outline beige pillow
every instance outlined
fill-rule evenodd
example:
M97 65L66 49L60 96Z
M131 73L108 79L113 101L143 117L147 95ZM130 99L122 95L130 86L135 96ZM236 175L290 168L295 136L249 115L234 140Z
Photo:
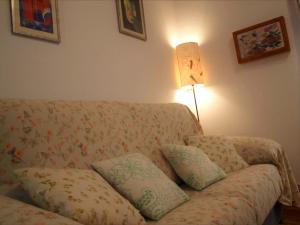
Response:
M98 174L92 170L68 169L27 168L15 170L15 172L20 181L22 186L29 194L35 203L46 210L52 211L73 219L83 224L88 225L111 224L118 225L129 224L127 225L140 224L146 224L143 218L139 213L128 201L121 196Z
M201 149L204 153L208 155L209 158L219 166L227 173L239 170L245 168L249 166L240 155L238 155L232 142L224 136L197 135L195 136L190 136L185 138L185 140L187 145L195 146Z
M135 153L120 157L102 161L93 164L93 166L102 176L124 196L136 206L136 208L140 209L141 213L151 219L158 220L168 212L174 208L187 201L190 199L184 192L145 156L139 153Z

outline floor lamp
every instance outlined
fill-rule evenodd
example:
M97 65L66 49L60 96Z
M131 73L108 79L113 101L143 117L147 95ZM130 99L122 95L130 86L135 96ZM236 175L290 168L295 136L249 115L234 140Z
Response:
M203 74L200 62L200 53L198 43L192 42L187 42L189 43L184 43L177 46L176 49L176 53L177 57L181 83L181 87L190 86L191 84L193 91L194 101L197 115L198 123L199 121L199 115L198 111L197 100L195 92L195 85L198 84L204 84L203 79Z

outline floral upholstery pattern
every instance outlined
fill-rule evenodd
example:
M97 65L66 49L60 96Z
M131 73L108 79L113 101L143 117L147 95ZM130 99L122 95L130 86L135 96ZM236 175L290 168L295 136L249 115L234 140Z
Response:
M19 201L0 195L0 225L81 225L81 224L67 218L59 215L33 206L28 204L23 203Z
M226 176L225 172L208 158L209 157L198 148L192 146L176 145L170 145L163 145L162 150L164 155L170 163L178 176L184 180L186 184L195 189L199 191L212 184L222 179Z
M159 169L146 157L139 153L131 154L116 158L102 161L94 163L93 166L110 184L137 207L144 216L157 221L172 209L189 200L189 197L172 181Z
M231 141L227 138L223 136L203 135L198 135L194 136L190 136L185 138L187 145L195 146L201 149L205 153L207 154L209 158L219 166L227 173L243 169L249 166L245 161L236 151L235 147Z
M164 158L160 150L162 144L168 143L182 145L184 137L202 134L201 128L186 106L175 104L144 104L109 102L16 100L2 99L0 103L0 194L8 194L14 197L20 194L16 177L13 172L15 169L29 167L68 168L90 169L91 163L136 152L140 152L146 156L169 177L175 181L179 180L172 168ZM226 174L226 178L199 192L185 186L184 190L192 199L172 210L159 221L148 221L149 224L168 225L176 225L239 224L252 225L261 224L269 211L277 200L286 205L297 204L299 197L294 177L289 164L280 145L269 139L235 138L230 138L239 154L251 165L245 169ZM25 209L15 217L0 219L3 225L22 224L46 225L51 224L65 224L60 222L64 217L35 208L29 210ZM6 209L10 212L17 212L22 211L18 204L9 204L0 198L0 216ZM76 222L65 218L67 224L76 224ZM270 165L257 165L262 163L267 163Z
M176 182L178 178L159 150L162 143L183 144L183 136L196 134L201 132L201 128L186 106L178 104L146 104L97 101L48 101L32 100L0 99L0 184L12 184L16 182L13 172L14 169L28 167L71 168L88 169L93 162L111 158L139 151L148 157L168 176Z
M275 166L263 164L251 166L245 169L228 174L226 178L214 184L199 192L186 186L182 189L190 196L191 200L168 213L158 222L147 221L147 224L152 225L234 225L262 225L269 212L281 194L282 188L281 178Z
M275 165L278 169L282 180L283 186L283 190L279 200L282 204L290 206L291 205L300 206L300 196L296 181L289 162L285 154L284 150L280 144L272 140L263 138L237 137L229 137L234 144L238 153L251 165L259 164L268 163Z
M74 169L59 169L37 168L16 169L16 173L21 182L22 186L29 194L35 203L44 209L55 212L75 220L86 225L97 225L101 224L106 225L112 224L117 225L137 225L146 224L143 218L139 213L128 201L121 196L98 174L92 170Z

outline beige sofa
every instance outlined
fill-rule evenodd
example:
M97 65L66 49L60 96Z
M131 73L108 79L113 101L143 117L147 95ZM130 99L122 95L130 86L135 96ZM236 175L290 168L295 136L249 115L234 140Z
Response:
M280 145L273 141L259 138L249 138L229 137L234 143L238 152L251 166L245 169L229 174L226 179L212 185L200 192L195 191L183 185L161 153L159 148L163 144L184 144L184 137L197 134L203 134L200 126L186 106L178 104L143 104L108 102L50 101L1 99L0 105L0 224L35 224L35 218L43 224L79 224L71 220L49 212L31 206L32 202L19 186L13 173L14 169L26 167L77 168L91 169L91 163L133 152L140 152L148 157L170 178L181 185L184 191L190 196L191 200L173 210L158 221L146 221L150 224L169 225L193 224L197 225L220 224L228 224L247 225L263 224L267 216L277 201L286 205L299 204L299 194L296 183L284 153ZM8 223L13 217L14 223Z

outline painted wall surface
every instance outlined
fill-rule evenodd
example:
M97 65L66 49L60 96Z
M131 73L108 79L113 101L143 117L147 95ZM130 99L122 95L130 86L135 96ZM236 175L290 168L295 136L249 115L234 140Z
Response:
M300 184L300 88L299 50L300 38L299 26L300 22L299 11L293 1L279 1L275 0L265 1L175 1L177 25L177 42L189 40L199 41L202 64L206 78L206 90L202 93L198 92L200 103L200 116L205 133L216 134L258 136L276 139L285 147L288 157L291 162L299 184ZM278 16L285 16L291 47L291 52L278 55L240 65L237 62L232 36L232 32ZM204 96L205 92L209 92L208 99Z
M148 40L145 42L119 33L118 28L115 1L78 0L74 1L58 1L61 36L61 44L56 44L18 36L11 34L10 10L9 1L0 0L0 97L9 97L37 98L48 99L97 99L146 102L170 102L173 98L176 85L174 74L173 49L169 44L166 32L174 27L173 2L167 1L145 1L144 5Z
M300 184L300 80L299 57L300 47L299 14L293 1L277 0L262 1L258 0L230 1L156 1L144 0L144 7L148 40L145 42L120 34L117 25L117 18L114 1L76 0L78 1L59 1L61 37L62 41L59 45L11 34L9 1L0 1L0 97L52 99L96 99L147 102L162 102L179 101L175 92L177 88L174 65L174 46L184 41L199 41L203 66L206 79L206 89L198 91L200 115L205 132L211 134L262 136L275 139L284 145ZM286 53L241 65L237 63L231 32L280 15L285 16L292 49L290 53Z

